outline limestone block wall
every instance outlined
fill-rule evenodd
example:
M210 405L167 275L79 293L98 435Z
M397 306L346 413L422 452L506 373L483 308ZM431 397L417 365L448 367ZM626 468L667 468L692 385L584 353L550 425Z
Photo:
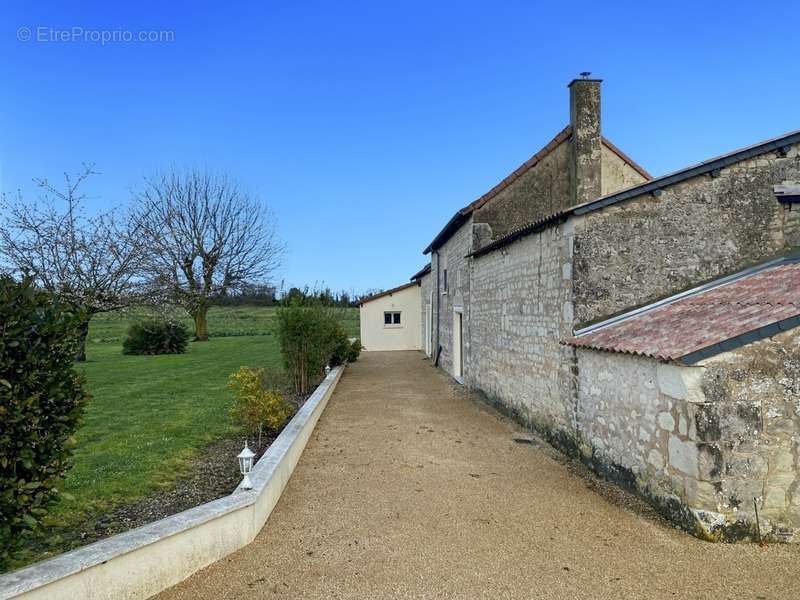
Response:
M464 353L463 359L465 372L467 372L470 358L470 330L469 315L470 293L470 260L465 257L471 252L472 238L472 217L447 240L444 245L434 252L436 261L432 261L432 277L436 276L433 267L438 268L439 274L439 319L438 326L439 340L442 350L439 366L449 373L453 374L453 315L456 308L462 309L463 319ZM448 271L448 290L444 289L444 268ZM436 317L434 313L434 328L436 328ZM436 286L435 279L431 285ZM436 302L436 293L433 300Z
M435 327L435 322L430 323L434 318L431 294L434 290L434 280L430 272L420 279L420 307L421 311L420 318L421 329L420 331L421 349L427 354L432 355L434 350L433 343L428 341L429 332L428 327ZM430 346L430 352L428 352L428 346Z
M475 212L475 223L486 223L490 225L493 237L498 238L520 226L546 217L573 204L570 189L570 162L571 158L569 142L564 141L554 149L537 164L496 195L493 199Z
M601 157L601 170L602 174L601 183L601 195L606 195L638 184L646 181L646 178L618 155L604 144L602 148Z
M754 498L759 508L761 533L769 538L800 542L800 473L798 469L798 447L800 443L800 333L789 332L718 356L691 367L665 364L648 358L583 349L578 350L578 399L576 435L583 458L599 471L638 490L682 526L708 539L732 540L756 537Z
M575 299L577 324L582 325L651 302L768 259L798 244L796 229L786 229L794 222L786 218L785 208L776 201L772 187L785 181L800 180L800 146L794 145L785 157L775 153L761 155L722 169L717 176L703 175L666 187L659 197L648 194L575 218Z
M783 204L783 213L785 244L790 247L795 248L800 247L800 204Z
M776 537L800 541L800 330L795 329L717 356L702 362L704 373L701 383L706 402L702 418L709 425L702 434L705 459L700 475L708 482L704 490L720 512L752 515L752 497L758 497L761 516Z
M483 392L491 400L501 404L543 432L557 436L574 429L575 407L573 375L574 350L558 343L570 330L572 319L570 254L571 250L571 230L567 223L524 238L498 251L474 258L469 318L471 343L467 383Z

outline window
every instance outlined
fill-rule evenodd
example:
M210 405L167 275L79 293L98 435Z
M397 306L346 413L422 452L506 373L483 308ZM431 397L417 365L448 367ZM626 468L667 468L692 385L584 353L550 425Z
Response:
M446 294L448 291L448 279L447 275L448 273L446 267L443 271L443 292Z
M397 327L401 326L401 312L384 312L384 327Z

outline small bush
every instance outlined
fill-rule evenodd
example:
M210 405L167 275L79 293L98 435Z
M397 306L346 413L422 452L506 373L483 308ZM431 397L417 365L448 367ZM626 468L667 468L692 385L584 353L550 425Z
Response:
M261 433L263 428L278 430L294 412L294 406L279 389L264 387L265 369L256 369L249 367L242 367L230 376L228 387L234 394L234 402L232 413L235 419L246 427L252 432L257 431L259 436L258 445L261 445Z
M355 362L358 358L363 347L358 337L351 342L347 357L347 362Z
M177 354L184 353L188 347L189 332L185 324L172 320L157 320L153 319L131 325L123 342L123 354L132 355L146 355Z
M362 347L359 339L356 339L351 342L343 328L340 325L334 333L334 343L333 350L330 361L330 366L337 366L342 364L355 362L358 358Z
M78 328L85 317L81 312L46 293L36 290L30 282L17 283L6 277L0 277L0 560L0 567L11 558L11 553L22 533L36 527L46 512L47 505L58 496L57 482L68 470L72 436L79 426L88 395L83 389L82 381L73 368L78 344Z
M333 332L333 348L330 360L330 366L336 366L344 364L349 361L352 348L348 336L342 327L339 324Z

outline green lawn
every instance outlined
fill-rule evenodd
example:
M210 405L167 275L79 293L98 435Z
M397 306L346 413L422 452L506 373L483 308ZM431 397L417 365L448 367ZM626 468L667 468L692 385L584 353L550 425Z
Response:
M209 311L208 319L209 333L211 337L248 336L273 334L275 325L276 309L271 307L241 306L243 307L212 307ZM94 316L90 330L90 343L106 342L121 342L130 323L154 314L146 309L134 309L119 313L105 313ZM349 309L335 309L341 316L342 321L350 336L359 336L359 315L357 307ZM192 321L185 311L176 310L170 313L186 324L192 331Z
M128 325L148 314L143 310L98 315L91 321L87 350L87 362L79 366L92 397L86 411L84 424L78 432L73 465L61 487L74 499L62 499L51 508L49 519L54 528L68 528L108 509L116 503L137 499L156 489L167 486L185 471L198 450L212 440L239 432L229 415L231 399L227 386L228 376L241 366L280 366L280 358L275 329L276 309L268 307L212 308L209 314L210 342L191 342L187 354L155 356L126 356L121 353L121 343ZM351 335L358 335L358 309L341 309L342 321ZM24 562L41 557L21 556ZM52 550L61 550L55 542Z
M228 376L242 365L259 366L278 366L280 361L275 335L212 338L209 342L192 342L186 355L123 356L117 343L92 343L88 350L88 362L82 367L92 399L87 409L85 421L77 436L78 443L73 466L62 488L76 498L75 502L61 502L57 512L83 511L94 506L139 496L169 481L197 448L217 437L235 432L229 416L230 396L226 386Z

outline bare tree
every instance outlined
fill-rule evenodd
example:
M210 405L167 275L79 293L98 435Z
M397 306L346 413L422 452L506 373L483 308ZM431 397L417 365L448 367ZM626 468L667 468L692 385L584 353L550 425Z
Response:
M248 284L267 281L280 263L284 248L275 234L275 219L265 205L249 197L226 177L195 170L183 173L174 171L145 180L144 188L135 198L134 222L146 245L145 266L148 281L153 291L182 306L194 319L196 340L208 340L207 311L213 299Z
M120 218L114 209L87 216L84 209L85 195L79 190L89 177L96 174L91 164L84 164L82 169L74 178L66 173L64 189L58 189L45 179L34 179L44 195L36 202L26 202L20 193L2 198L3 215L0 230L0 263L5 271L19 276L32 278L36 285L80 306L88 315L81 329L82 337L77 360L85 360L85 343L90 317L97 313L118 309L134 301L140 246L136 233L130 230L128 220Z

